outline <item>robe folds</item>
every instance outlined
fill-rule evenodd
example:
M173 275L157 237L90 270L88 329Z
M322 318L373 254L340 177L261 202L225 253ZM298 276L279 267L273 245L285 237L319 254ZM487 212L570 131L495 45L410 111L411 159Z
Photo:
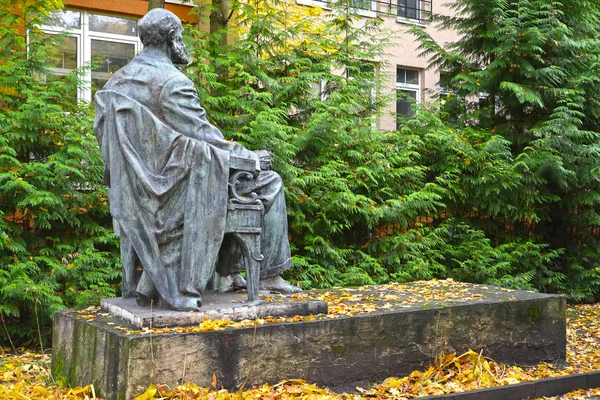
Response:
M167 307L175 309L193 309L198 307L202 292L213 275L218 254L223 240L227 211L229 164L230 152L200 140L179 133L161 121L145 106L128 96L111 90L98 91L95 98L96 115L95 132L105 164L105 184L109 186L109 199L116 229L120 237L123 268L123 297L142 294L148 298L159 298Z

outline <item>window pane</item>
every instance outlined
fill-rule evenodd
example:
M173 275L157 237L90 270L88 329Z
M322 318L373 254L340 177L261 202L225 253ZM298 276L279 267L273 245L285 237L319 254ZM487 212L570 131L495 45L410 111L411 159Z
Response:
M419 72L420 71L407 69L406 72L406 82L404 83L418 85L419 83Z
M419 5L419 1L417 0L407 0L407 13L406 17L410 19L419 19L419 11L418 13Z
M103 15L91 14L89 16L89 29L92 31L133 36L137 36L137 21L132 19L123 18Z
M405 116L410 116L414 115L414 111L411 108L412 105L416 103L417 95L417 91L400 90L396 92L398 97L397 102L396 111L398 116L402 115Z
M410 19L419 19L419 6L420 0L398 0L398 16Z
M325 82L312 82L308 85L310 85L309 93L312 100L324 100L325 94L324 88L325 86Z
M366 79L373 80L375 79L375 65L371 62L365 61L360 67L360 71L361 73Z
M135 48L134 44L123 43L97 40L92 40L91 48L92 64L92 90L101 89L114 72L127 64L134 56Z
M45 34L41 37L52 38L58 40L58 46L51 49L50 54L52 60L48 66L54 69L58 69L57 73L65 74L77 68L77 38L69 36L60 36Z
M81 28L81 13L76 11L66 10L50 13L49 17L45 25L56 27L69 28Z
M52 71L57 75L50 75L46 77L45 81L49 84L53 82L58 85L55 88L61 96L64 96L63 100L77 101L77 88L78 86L73 75L70 76L54 70Z
M440 78L438 83L439 85L440 90L440 94L447 94L451 92L450 89L450 82L451 78L450 74L444 72L440 72Z
M402 68L397 68L397 83L406 83L406 70Z
M351 0L352 6L357 9L370 10L371 8L371 0Z
M448 73L440 72L439 85L442 90L446 90L448 88L450 81L450 76Z
M33 35L30 37L37 42L42 43L48 51L48 59L46 64L50 73L46 74L36 74L40 81L45 82L49 85L54 82L53 90L57 91L66 100L77 101L77 78L72 75L70 76L66 74L72 73L77 67L77 38L72 36L45 34Z

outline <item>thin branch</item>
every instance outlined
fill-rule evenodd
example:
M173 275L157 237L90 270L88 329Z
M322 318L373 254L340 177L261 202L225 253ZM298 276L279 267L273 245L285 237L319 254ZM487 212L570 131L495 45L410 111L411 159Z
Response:
M3 313L1 311L0 314L0 319L2 323L5 333L10 343L14 353L17 354L17 351L15 346L8 331L3 317Z

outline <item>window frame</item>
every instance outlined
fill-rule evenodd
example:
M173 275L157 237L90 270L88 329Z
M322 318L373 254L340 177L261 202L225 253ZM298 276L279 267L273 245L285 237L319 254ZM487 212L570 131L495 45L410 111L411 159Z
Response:
M196 5L195 1L193 0L165 0L166 3L168 3L180 5L184 6L195 7Z
M415 4L414 8L407 3L412 0L395 0L396 4L396 11L397 21L401 23L408 23L422 25L425 21L432 13L433 4L433 0L414 0L416 4ZM408 14L410 10L415 12L414 18ZM402 15L399 11L404 8L404 12Z
M432 13L434 0L413 0L418 2L416 7L409 7L416 12L415 18L411 18L406 15L405 16L398 14L401 8L407 9L407 5L401 5L400 2L406 2L412 0L364 0L365 7L357 7L354 3L363 2L359 0L295 0L297 4L307 6L318 7L327 10L332 10L332 3L339 3L348 1L348 6L352 13L367 17L374 18L380 15L394 16L397 22L401 23L414 24L421 26L425 26L425 22Z
M421 20L420 16L421 12L420 5L422 4L420 0L397 0L397 13L398 17L404 19L412 21L419 21ZM414 11L416 17L409 16L409 11ZM414 7L408 4L408 3L414 1L415 4ZM401 12L402 8L404 11L402 15ZM402 6L401 3L405 3Z
M68 8L63 11L71 11L80 13L80 24L79 28L68 28L46 25L39 27L43 33L53 35L62 34L66 37L75 37L77 41L77 69L90 64L92 60L92 40L95 40L133 45L134 52L133 56L139 54L143 47L140 39L136 32L136 36L121 34L115 34L89 30L89 21L90 15L98 15L109 16L128 19L132 19L125 16L106 13L101 13L85 10ZM92 72L91 68L86 68L82 77L85 83L78 91L78 99L83 101L92 102ZM67 72L51 67L49 69L58 75L63 75Z
M351 12L362 16L374 18L377 14L376 12L377 6L377 2L373 0L349 0L349 4ZM370 8L357 7L355 3L361 3L366 5Z
M369 96L371 104L375 104L377 100L377 96L378 92L377 83L378 76L380 73L380 63L374 61L362 60L363 63L361 67L361 73L372 73L373 77L373 80L365 80L368 86L362 89ZM372 128L376 128L377 122L377 112L371 113L371 124ZM347 68L344 73L346 79L352 80L355 79Z
M342 1L348 1L348 5L352 13L367 17L373 18L377 16L377 0L310 0L296 0L296 4L307 6L319 7L326 10L332 10L332 3L338 3ZM358 7L354 3L363 3L368 6L368 8Z
M421 88L422 80L422 69L413 68L402 66L397 66L396 71L396 96L399 91L406 92L415 92L415 103L420 104L422 100L421 98L422 92L422 86ZM417 72L417 83L406 83L406 71L413 71ZM410 115L401 114L397 113L399 100L397 96L396 100L396 117L403 116L412 116ZM400 70L404 71L404 82L399 82L398 76Z
M330 0L296 0L296 3L300 5L308 6L317 7L327 10L331 10L332 9Z

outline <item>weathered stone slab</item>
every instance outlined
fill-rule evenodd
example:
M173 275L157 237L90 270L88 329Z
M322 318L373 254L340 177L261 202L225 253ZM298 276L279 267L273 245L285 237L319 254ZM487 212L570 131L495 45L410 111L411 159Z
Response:
M513 291L496 288L462 284L458 289L441 288L439 292L450 300L454 289L462 292L451 301L441 301L431 294L431 290L421 290L422 301L408 295L404 303L395 303L404 293L338 290L333 296L345 296L375 304L367 313L351 316L329 315L308 321L276 323L216 331L157 334L147 328L145 332L127 333L117 326L123 322L118 318L97 314L91 318L72 311L60 311L55 316L53 355L53 374L66 377L71 385L93 384L106 399L130 399L141 393L152 383L163 383L173 387L180 382L189 381L209 387L214 373L220 386L235 389L244 383L248 386L275 382L287 378L300 378L331 387L350 387L357 381L377 382L387 377L401 375L426 365L442 352L463 352L470 348L484 353L500 362L524 364L535 364L544 360L555 362L564 361L566 352L566 301L562 296ZM316 298L330 296L333 291L305 293ZM330 313L337 309L351 306L330 303Z
M120 298L102 299L101 304L101 310L117 317L137 328L152 327L183 326L196 325L207 319L215 319L239 321L247 319L266 318L264 317L302 316L322 314L327 314L328 307L326 302L314 300L302 301L267 302L263 300L257 304L247 304L246 294L240 293L221 293L209 292L204 295L204 302L200 312L188 312L174 311L160 307L144 307L138 306L134 298L126 299Z

